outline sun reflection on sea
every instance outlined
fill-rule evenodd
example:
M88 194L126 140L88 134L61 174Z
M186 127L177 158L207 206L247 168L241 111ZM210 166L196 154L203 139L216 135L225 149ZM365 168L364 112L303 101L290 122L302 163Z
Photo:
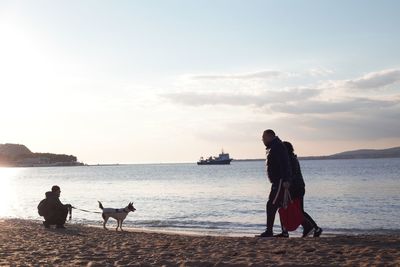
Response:
M0 217L8 217L12 216L11 211L12 211L12 207L15 203L17 199L17 195L16 188L13 181L19 171L19 169L13 168L0 168Z

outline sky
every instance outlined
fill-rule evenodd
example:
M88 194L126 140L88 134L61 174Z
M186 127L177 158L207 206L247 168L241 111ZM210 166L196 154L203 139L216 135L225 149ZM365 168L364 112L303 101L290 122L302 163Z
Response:
M0 143L22 143L33 151L72 154L85 163L142 163L195 162L201 156L217 155L222 148L234 158L263 158L266 152L260 138L264 129L273 129L281 139L291 141L299 156L324 155L360 148L386 148L400 145L400 2L384 0L288 1L222 1L152 1L14 1L0 0Z

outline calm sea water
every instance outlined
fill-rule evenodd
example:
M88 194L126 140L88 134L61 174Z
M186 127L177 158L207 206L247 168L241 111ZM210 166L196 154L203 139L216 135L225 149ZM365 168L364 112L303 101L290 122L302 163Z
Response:
M37 205L54 183L62 187L61 199L63 203L69 203L78 208L99 212L97 200L102 201L105 207L123 208L132 200L137 211L129 214L124 227L130 227L174 231L186 231L227 235L254 235L264 230L266 221L265 208L270 185L265 176L264 162L235 162L227 166L198 166L194 164L175 164L96 166L37 168L0 168L0 217L11 218L41 219L37 213ZM369 233L388 233L400 230L400 159L375 159L371 160L313 160L300 162L306 183L305 209L327 233L346 233L350 234ZM74 210L72 223L79 223L100 225L102 221L100 214L88 213ZM279 219L277 215L275 232L279 232ZM110 220L111 226L115 226L115 221Z

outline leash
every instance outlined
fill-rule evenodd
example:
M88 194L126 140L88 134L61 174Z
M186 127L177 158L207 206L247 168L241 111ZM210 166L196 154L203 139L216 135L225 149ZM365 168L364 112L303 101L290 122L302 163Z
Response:
M80 209L72 206L71 208L74 209L84 212L91 213L101 214L103 212L91 211L83 209Z
M80 209L73 206L71 206L68 208L69 214L69 220L73 219L72 218L72 209L75 209L83 212L92 213L101 214L102 212L91 211L83 209Z

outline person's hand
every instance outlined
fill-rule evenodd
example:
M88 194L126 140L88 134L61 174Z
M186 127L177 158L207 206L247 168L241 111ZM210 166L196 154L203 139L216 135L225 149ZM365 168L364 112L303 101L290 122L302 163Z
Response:
M290 183L286 181L284 183L283 181L283 186L286 190L287 189L290 187Z

